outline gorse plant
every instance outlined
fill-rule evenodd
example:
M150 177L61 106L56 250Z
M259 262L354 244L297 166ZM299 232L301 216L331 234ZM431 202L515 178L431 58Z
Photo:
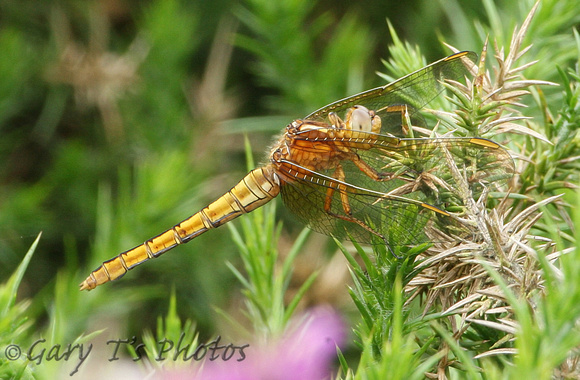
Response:
M565 245L552 243L556 233L566 240L571 238L566 230L571 227L571 210L561 202L561 192L578 181L578 173L574 163L578 146L575 141L578 125L570 123L575 112L575 86L566 79L566 107L559 119L545 118L546 130L522 114L520 99L529 94L530 86L555 84L547 81L524 79L520 73L537 62L519 63L531 47L522 45L539 3L534 6L520 28L515 29L509 49L495 45L493 78L486 69L489 60L486 43L479 62L472 67L473 78L467 84L449 83L448 87L455 94L456 111L434 111L451 135L488 137L507 144L518 164L517 173L510 181L484 190L476 199L467 184L456 188L465 204L462 220L472 227L472 236L453 244L438 244L407 257L401 267L380 259L385 253L375 250L375 262L365 259L367 271L363 271L351 257L355 282L353 298L365 321L357 330L363 344L364 367L354 378L371 378L381 372L389 378L407 378L419 376L413 371L395 374L385 367L395 344L406 354L410 345L416 345L411 355L401 356L414 370L422 362L428 369L423 374L430 378L444 378L456 373L472 378L528 374L527 378L547 378L554 374L564 377L577 375L578 357L569 351L580 343L579 338L567 340L563 350L548 354L548 347L553 344L550 324L546 319L547 300L556 289L556 282L577 280L561 274L553 265L564 254L572 255ZM556 214L548 212L551 229L538 225L543 211L557 210ZM395 39L398 57L412 57L414 53L400 53L408 48ZM399 298L406 311L402 313L393 302L394 292L402 292ZM577 310L565 309L570 322L578 318ZM532 346L547 354L545 361L533 351ZM551 323L559 333L563 333L561 321ZM481 359L481 368L472 358ZM549 187L543 186L546 180L551 182ZM396 267L400 275L391 274ZM391 68L402 64L389 63ZM441 127L431 133L441 133ZM397 318L405 321L396 323Z

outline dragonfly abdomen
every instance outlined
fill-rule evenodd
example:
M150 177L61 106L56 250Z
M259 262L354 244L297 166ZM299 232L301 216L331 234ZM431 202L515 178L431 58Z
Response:
M136 247L120 254L114 258L105 262L88 276L86 280L80 284L81 290L90 290L101 284L120 278L129 270L150 259L157 257L178 245L189 241L210 229L218 227L245 213L249 212L265 204L278 195L280 188L279 180L270 165L252 171L235 186L215 201L189 218L174 226L168 230Z

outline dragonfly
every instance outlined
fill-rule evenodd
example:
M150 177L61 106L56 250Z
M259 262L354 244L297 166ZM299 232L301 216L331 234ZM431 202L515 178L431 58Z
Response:
M461 81L478 56L472 52L459 52L430 64L389 84L363 92L329 104L289 124L271 150L266 164L250 172L232 188L208 206L162 233L103 263L80 284L80 290L88 290L121 277L131 269L238 217L262 206L281 195L286 206L311 229L340 239L351 238L361 243L386 245L390 249L397 246L411 246L432 241L434 235L428 231L438 231L456 235L460 232L452 211L464 204L456 188L465 182L473 192L503 183L513 175L515 168L510 154L496 142L478 137L407 137L410 127L426 123L419 110L442 93L444 81Z

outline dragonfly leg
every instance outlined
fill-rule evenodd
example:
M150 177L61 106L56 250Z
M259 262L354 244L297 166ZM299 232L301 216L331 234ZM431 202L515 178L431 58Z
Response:
M340 117L335 113L334 112L330 112L328 115L328 119L329 119L331 125L335 128L344 128L344 123Z
M325 212L332 216L343 220L349 222L355 223L370 233L380 238L394 255L385 236L376 231L362 221L352 216L352 212L347 194L346 187L340 183L335 187L329 187L327 191L324 207ZM340 196L342 208L344 212L344 215L335 213L331 209L333 196L336 190L338 190ZM345 177L344 170L340 164L338 164L335 170L333 177L339 181L344 183Z
M380 172L375 169L371 166L365 161L356 153L350 148L346 146L340 146L339 147L337 143L337 148L339 148L341 152L341 160L348 160L352 162L366 175L373 180L378 182L391 180L393 176L393 173L387 172ZM337 171L340 166L338 164ZM343 180L344 178L344 172L343 174ZM335 178L337 178L335 174Z
M350 159L363 173L375 181L379 182L382 181L389 181L392 177L392 173L380 172L377 171L366 162L357 155L358 154L353 153Z
M409 136L411 131L412 125L409 115L409 106L406 104L402 104L398 105L392 105L384 107L379 111L390 113L401 113L401 131L404 136Z

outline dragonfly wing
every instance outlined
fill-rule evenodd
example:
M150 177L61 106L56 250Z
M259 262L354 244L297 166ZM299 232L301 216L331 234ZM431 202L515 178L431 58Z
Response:
M515 166L510 154L498 144L490 140L482 138L415 138L397 139L389 136L366 134L368 139L375 140L371 148L364 144L350 144L352 150L365 162L378 172L382 172L394 177L395 181L389 187L398 186L397 181L424 180L440 181L433 187L446 187L452 190L460 188L462 181L476 197L484 186L492 189L501 187L515 174ZM375 186L384 187L383 182L369 181L362 177L356 167L351 164L345 164L345 170L348 165L351 177L356 181L363 180L372 190ZM429 200L437 205L441 201Z
M376 112L383 121L382 133L401 134L395 128L401 124L401 113L393 110L393 106L408 105L413 125L423 125L422 118L417 111L437 97L444 90L441 82L445 79L460 81L469 71L467 66L476 61L477 55L472 52L459 52L435 62L425 67L384 86L369 90L332 103L312 113L304 118L309 120L326 121L329 113L334 112L342 116L350 108L355 105L361 105Z
M425 228L437 213L427 205L423 206L420 201L415 201L410 197L397 199L383 192L375 191L336 180L332 177L305 169L304 174L292 178L282 175L283 183L281 190L282 197L286 205L302 222L315 231L341 239L352 237L358 242L371 244L383 242L377 236L357 223L343 219L350 218L360 220L371 229L384 236L391 246L416 245L430 240L425 233ZM338 189L339 184L342 188L346 194L351 213L347 214ZM331 196L329 209L325 210L324 205L327 200L329 187L336 189Z
M465 205L464 200L467 195L477 199L485 189L503 191L505 185L515 172L515 166L509 153L499 145L489 140L480 138L401 139L395 145L393 139L381 136L371 148L364 147L351 149L374 170L390 180L382 181L374 181L366 175L352 162L343 162L346 181L369 189L403 197L409 197L434 206L446 211L463 212Z
M393 137L369 134L353 142L353 139L335 140L334 143L342 142L376 172L381 174L386 180L377 181L366 175L354 161L344 160L339 163L344 174L344 181L337 180L334 174L336 167L316 172L303 168L291 170L281 174L284 185L280 191L287 207L309 226L316 231L343 238L349 235L362 243L373 243L373 234L358 224L333 215L357 219L385 237L391 246L413 245L433 240L431 232L436 230L455 235L470 233L446 212L463 206L462 188L476 196L483 188L503 185L515 172L513 161L507 151L492 141L480 138L397 139ZM348 207L345 207L339 188L347 197ZM326 210L324 204L331 204ZM350 214L345 211L350 208Z

